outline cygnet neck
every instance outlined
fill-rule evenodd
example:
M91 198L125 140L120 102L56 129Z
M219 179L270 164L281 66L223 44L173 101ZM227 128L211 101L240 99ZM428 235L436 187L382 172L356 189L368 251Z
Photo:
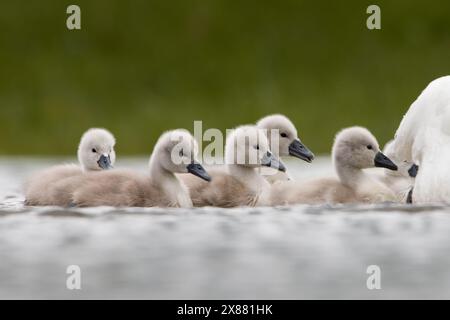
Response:
M259 174L255 168L245 166L241 165L232 164L228 164L227 167L228 173L237 179L241 182L248 186L256 192L262 191L264 187L268 186L268 182Z
M338 176L342 184L351 188L355 188L363 181L369 177L364 173L365 172L361 169L347 164L340 163L339 161L335 161L335 169Z
M150 175L151 183L156 186L160 187L163 191L165 195L170 198L172 202L176 203L177 206L184 207L192 207L192 202L187 189L185 186L177 177L173 172L168 170L161 165L158 159L152 157L150 161Z
M86 164L83 161L82 157L79 152L77 158L78 161L78 164L82 172L84 173L90 170L88 169Z
M150 175L156 184L159 182L174 180L178 180L174 173L168 170L161 165L156 159L152 159L150 162Z

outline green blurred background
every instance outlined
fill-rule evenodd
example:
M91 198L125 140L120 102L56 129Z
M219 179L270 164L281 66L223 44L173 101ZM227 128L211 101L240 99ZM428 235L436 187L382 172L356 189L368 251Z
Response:
M84 130L93 126L107 127L117 136L117 154L148 154L160 133L170 128L183 127L193 130L193 120L204 120L203 127L231 128L239 124L255 122L258 118L271 113L284 113L294 121L304 142L316 153L329 153L335 132L341 128L357 124L368 127L382 144L392 137L404 112L432 78L450 74L450 1L375 1L381 7L382 30L369 31L366 27L368 1L271 1L201 0L143 1L79 0L72 2L45 0L20 0L0 2L0 155L74 154L80 137ZM69 31L66 27L66 7L71 4L79 4L82 12L82 31Z

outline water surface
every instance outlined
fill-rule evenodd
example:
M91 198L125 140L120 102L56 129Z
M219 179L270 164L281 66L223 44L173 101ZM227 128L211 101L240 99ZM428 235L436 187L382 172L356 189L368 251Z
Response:
M0 298L74 298L223 299L259 299L362 298L366 299L393 298L450 298L450 208L436 206L423 207L403 205L343 206L302 206L271 208L134 209L97 208L93 209L32 208L24 207L21 184L30 173L60 161L55 159L2 158L0 162ZM312 164L293 161L287 163L293 176L301 182L310 177L332 174L332 168L327 158L320 158ZM66 268L70 265L80 265L82 272L82 290L67 290L66 285ZM381 290L368 290L366 269L369 265L378 265L381 269ZM147 158L126 159L117 165L145 170Z

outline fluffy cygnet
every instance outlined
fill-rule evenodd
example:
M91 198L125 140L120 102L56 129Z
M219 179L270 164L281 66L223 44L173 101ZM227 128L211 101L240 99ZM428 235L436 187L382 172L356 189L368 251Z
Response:
M310 162L314 159L314 155L301 141L298 136L297 131L293 123L284 115L275 114L264 117L257 122L257 127L266 133L272 153L278 157L293 156L301 159L305 161ZM283 172L268 168L261 168L261 174L271 183L282 181L293 180L287 171Z
M26 199L25 203L28 205L50 205L54 204L49 193L50 188L52 184L65 178L83 174L83 172L106 170L112 168L115 162L116 157L114 147L116 142L114 137L107 129L92 128L85 132L82 137L77 151L79 165L72 164L62 165L58 165L39 172L29 179L25 185L25 195Z
M95 172L63 180L54 186L54 199L65 199L63 205L67 205L83 207L92 206L139 207L181 207L188 208L193 206L186 186L176 177L175 173L190 173L205 180L210 182L210 177L196 159L198 148L197 142L188 131L180 129L164 133L159 139L154 148L149 164L149 175L143 175L136 172L124 170L117 170L105 172Z
M328 203L371 202L394 201L396 196L391 190L375 179L372 179L369 174L365 173L363 169L374 167L383 167L392 170L397 170L397 166L387 157L379 151L379 147L376 139L367 129L360 127L351 127L343 130L337 134L335 140L332 151L333 162L338 178L323 178L301 183L289 182L278 183L273 186L272 195L272 204L276 205L302 203L313 204Z
M284 164L270 151L267 139L263 131L254 126L241 126L232 131L227 138L225 149L225 170L221 169L209 170L213 180L209 184L186 177L183 180L189 189L192 200L195 206L210 206L225 207L248 206L260 206L269 204L270 189L270 185L259 173L257 169L263 166L274 168L281 171L285 171Z

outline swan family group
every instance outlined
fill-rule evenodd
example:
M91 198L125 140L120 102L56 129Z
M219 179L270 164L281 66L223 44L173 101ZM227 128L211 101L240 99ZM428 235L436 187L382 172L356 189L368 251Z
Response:
M25 205L36 206L54 205L68 207L108 206L123 207L178 207L209 206L226 207L249 206L269 206L301 204L370 203L384 202L415 203L447 202L450 196L450 75L432 81L412 105L402 120L393 140L388 143L382 152L376 139L366 128L354 126L344 129L337 133L332 150L332 159L336 176L313 179L309 181L294 181L280 157L291 156L309 162L313 162L314 154L300 141L295 125L284 115L268 115L255 124L236 127L226 138L224 164L204 168L197 159L198 145L194 138L187 130L179 129L163 133L154 147L146 174L129 170L113 168L115 161L115 137L106 129L90 129L82 136L78 150L79 165L59 165L37 173L26 182L25 189Z

